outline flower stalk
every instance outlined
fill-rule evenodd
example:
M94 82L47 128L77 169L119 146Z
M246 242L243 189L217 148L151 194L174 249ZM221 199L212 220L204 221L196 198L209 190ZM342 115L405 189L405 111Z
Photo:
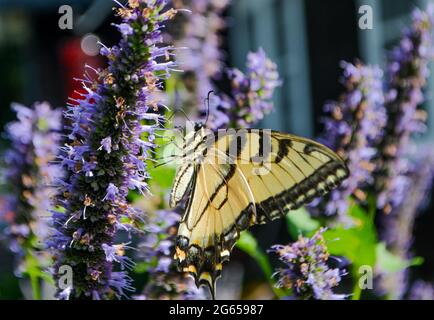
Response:
M379 145L381 155L378 160L379 166L376 175L376 191L378 195L377 206L387 214L400 205L405 197L406 190L409 186L409 181L406 177L406 173L409 167L408 161L405 159L409 152L408 145L410 138L415 134L424 132L425 128L426 112L418 107L424 102L423 90L426 85L429 72L428 65L434 56L434 6L430 5L425 12L415 8L412 15L412 27L405 30L399 45L392 50L389 58L387 74L387 84L386 107L388 120L384 136Z
M134 289L126 270L134 264L125 256L126 244L115 244L116 237L122 232L137 232L143 221L141 213L129 205L127 197L129 191L134 189L145 195L148 190L146 181L149 177L145 162L154 146L154 131L160 124L163 118L160 114L162 81L168 78L174 66L172 48L162 45L162 29L165 22L173 18L176 13L173 9L166 9L166 0L129 0L127 5L115 9L122 22L115 25L121 35L120 43L110 48L104 46L100 52L108 59L108 67L103 70L95 70L96 80L88 76L83 80L83 87L87 93L69 105L64 115L71 125L67 127L69 139L63 149L62 164L66 172L65 179L60 182L57 204L60 208L54 215L55 231L49 243L56 255L54 270L55 279L59 278L59 268L65 264L73 269L73 284L65 289L59 288L57 297L65 299L106 299L121 298ZM114 262L120 263L121 270L115 271Z
M339 221L348 224L352 223L347 215L350 204L349 198L351 197L360 203L366 202L367 196L367 186L374 184L373 173L376 168L374 160L376 154L375 145L382 139L383 131L387 121L386 116L386 111L383 105L384 99L382 85L382 72L380 68L372 66L366 66L359 62L354 63L342 62L343 76L341 81L345 89L345 93L338 100L325 104L324 110L328 115L324 121L324 134L321 140L345 160L351 174L339 187L333 190L326 197L324 206L318 207L328 215L337 215Z
M4 155L5 167L5 181L9 188L2 211L1 218L7 222L8 226L5 232L8 238L9 248L16 256L17 265L16 270L17 276L30 278L34 299L40 299L40 280L48 277L43 271L48 265L50 258L44 250L43 243L47 236L49 228L48 223L50 204L50 199L54 194L53 182L59 177L60 171L58 166L53 163L57 155L60 140L61 118L61 111L53 110L47 102L33 104L31 108L16 104L11 107L17 114L18 121L8 124L6 128L7 137L12 145Z
M238 69L234 68L226 70L226 74L230 83L230 89L228 93L218 92L214 99L210 104L209 119L207 126L212 129L227 128L243 128L248 127L262 120L264 116L271 112L274 107L272 99L274 91L281 83L276 64L269 59L261 47L257 52L250 52L247 57L247 71L244 73Z
M174 251L174 242L177 232L177 227L181 217L177 212L165 210L157 210L147 214L147 220L144 241L140 243L139 251L141 260L147 262L149 265L147 269L149 276L149 280L146 285L142 294L135 299L143 300L155 299L162 300L201 300L205 299L204 291L196 286L193 279L185 273L178 271L172 256Z

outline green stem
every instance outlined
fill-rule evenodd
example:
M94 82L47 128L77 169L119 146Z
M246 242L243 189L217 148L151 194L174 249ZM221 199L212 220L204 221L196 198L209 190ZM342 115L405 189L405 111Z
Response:
M31 283L33 298L35 300L41 300L41 290L40 281L39 277L32 275L30 275L30 279Z
M30 280L32 291L33 299L36 300L41 300L42 296L41 291L41 287L40 282L42 279L40 266L38 260L35 258L31 249L27 249L26 254L25 262L26 264L26 272Z
M169 77L165 82L165 90L166 92L170 97L172 104L173 102L176 89L176 81L175 77Z

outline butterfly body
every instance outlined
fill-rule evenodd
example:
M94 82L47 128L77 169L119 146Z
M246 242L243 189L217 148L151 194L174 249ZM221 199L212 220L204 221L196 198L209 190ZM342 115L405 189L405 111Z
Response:
M275 131L258 129L237 129L210 131L198 126L195 131L186 136L180 166L177 172L170 198L170 205L174 207L181 203L183 199L187 199L185 213L180 223L177 236L175 257L181 270L190 273L195 279L197 285L205 284L214 292L216 279L221 275L222 263L228 260L231 252L242 231L255 224L261 224L285 216L290 210L294 210L331 190L347 177L348 171L345 164L333 151L314 141Z

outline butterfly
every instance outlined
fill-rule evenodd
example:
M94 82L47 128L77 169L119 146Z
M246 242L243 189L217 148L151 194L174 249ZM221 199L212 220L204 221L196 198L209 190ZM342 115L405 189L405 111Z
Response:
M180 157L182 161L177 170L170 196L170 207L177 207L186 199L185 212L180 222L176 239L174 258L180 270L191 274L194 278L197 286L204 285L208 286L214 299L216 281L221 275L223 262L228 261L232 250L242 231L256 224L263 224L286 215L290 211L296 209L336 187L348 176L349 172L345 163L337 154L323 145L308 139L276 131L261 129L235 129L211 131L198 122L193 131L186 135Z

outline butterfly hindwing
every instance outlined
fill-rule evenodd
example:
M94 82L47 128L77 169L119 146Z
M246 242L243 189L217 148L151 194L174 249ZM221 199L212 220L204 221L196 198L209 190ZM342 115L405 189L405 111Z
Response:
M183 171L192 170L189 192L183 190L188 196L186 211L179 226L175 257L181 269L193 275L198 285L207 284L213 292L216 279L221 275L222 262L228 259L231 251L242 231L255 224L267 222L283 216L290 210L294 210L336 187L349 173L344 163L333 151L314 141L283 133L256 129L250 129L221 135L211 144L205 144L200 153L203 157L199 164L190 159L188 165L192 167ZM180 186L187 185L187 179L180 183L178 174L174 184ZM207 138L199 135L197 140ZM201 141L197 141L196 145L201 145Z

